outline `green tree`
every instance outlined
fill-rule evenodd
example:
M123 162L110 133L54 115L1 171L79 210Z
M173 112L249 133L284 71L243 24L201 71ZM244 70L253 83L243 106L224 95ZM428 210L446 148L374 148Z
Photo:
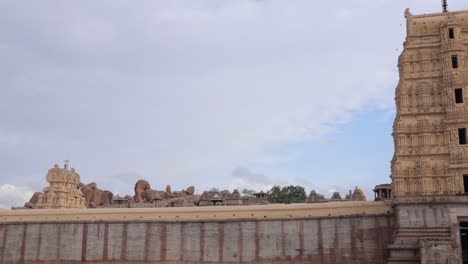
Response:
M305 202L307 198L304 187L289 185L291 186L286 186L282 188L279 186L273 186L270 191L268 191L269 195L267 200L271 203L283 203L287 204L294 203L303 203Z
M281 191L281 187L276 185L272 187L271 190L268 191L268 202L271 203L283 203L284 199L283 197L283 193Z
M283 188L282 191L285 198L285 203L289 204L290 203L303 203L305 202L307 198L306 193L304 187L291 185Z

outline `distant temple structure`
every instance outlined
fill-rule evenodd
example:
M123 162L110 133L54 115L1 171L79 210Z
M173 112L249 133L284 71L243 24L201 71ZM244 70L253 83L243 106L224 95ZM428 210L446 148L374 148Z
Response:
M218 191L205 191L201 196L198 203L199 206L219 206L224 205L222 206L229 205L242 205L242 199L240 194L238 190L234 190L231 194L228 190L225 190L220 192Z
M80 189L80 177L78 173L76 173L75 169L68 170L66 165L61 169L57 163L53 168L48 171L46 179L49 184L49 187L44 188L43 193L37 192L32 197L30 202L26 204L26 206L35 208L58 209L85 208L85 199Z
M376 185L373 190L374 194L374 200L377 201L386 200L390 200L392 197L391 184L378 184L380 185Z
M201 196L198 203L199 206L219 206L223 205L227 206L238 205L261 205L268 204L268 193L262 192L254 193L250 196L251 195L246 195L242 196L236 188L231 194L228 190L220 191L222 192L216 191L205 191Z
M353 192L350 189L348 195L347 193L344 199L342 198L340 193L338 192L333 192L332 196L328 199L324 197L324 195L318 193L314 190L311 191L306 201L308 203L315 203L332 202L336 202L357 201L366 201L366 197L363 190L359 188L356 186Z

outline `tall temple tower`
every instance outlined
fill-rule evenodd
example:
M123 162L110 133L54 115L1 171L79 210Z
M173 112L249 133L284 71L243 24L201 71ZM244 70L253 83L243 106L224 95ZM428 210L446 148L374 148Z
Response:
M456 195L464 192L463 165L468 165L468 150L466 130L468 126L468 98L468 86L467 47L465 43L468 39L468 13L446 13L431 15L413 16L407 9L406 13L407 23L407 36L404 46L404 50L399 58L400 81L396 91L397 115L394 124L394 134L395 152L392 164L393 194L397 200L411 196Z
M397 112L393 128L395 151L391 164L392 191L394 199L397 225L393 245L389 245L390 255L389 263L433 263L428 261L438 257L443 261L434 263L462 263L462 252L468 249L459 247L464 243L460 233L463 217L468 216L468 55L468 11L448 12L424 15L412 15L407 8L405 15L407 22L407 35L403 51L398 61L400 79L395 96Z

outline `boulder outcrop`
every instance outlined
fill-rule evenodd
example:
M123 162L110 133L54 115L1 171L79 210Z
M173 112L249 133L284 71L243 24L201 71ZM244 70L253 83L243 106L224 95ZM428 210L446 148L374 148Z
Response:
M87 208L96 208L102 206L108 206L112 204L113 200L113 193L107 190L102 190L98 188L96 183L95 182L91 182L91 183L85 185L85 184L81 183L81 190L85 198L85 204Z

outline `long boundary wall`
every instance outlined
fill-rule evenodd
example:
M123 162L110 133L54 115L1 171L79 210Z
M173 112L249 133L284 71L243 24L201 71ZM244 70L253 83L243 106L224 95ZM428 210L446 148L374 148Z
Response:
M182 263L371 263L384 263L387 256L386 246L391 242L394 229L394 216L391 208L382 203L368 202L348 202L314 205L296 205L237 207L144 209L32 210L11 211L0 210L0 260L4 263Z

